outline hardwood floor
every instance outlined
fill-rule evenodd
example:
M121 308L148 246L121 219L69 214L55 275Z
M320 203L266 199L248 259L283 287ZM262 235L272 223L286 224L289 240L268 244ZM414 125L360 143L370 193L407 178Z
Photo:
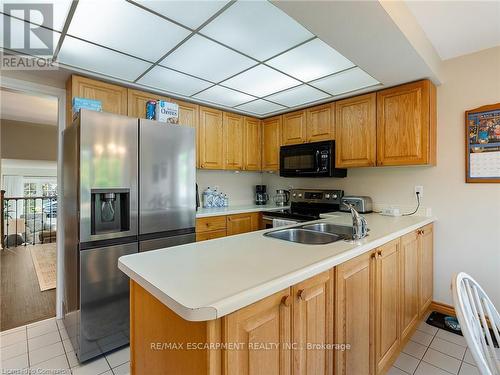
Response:
M56 297L56 289L41 292L29 248L32 244L27 246L21 246L0 250L0 277L1 281L0 308L0 331L6 330L40 320L50 318L55 316Z

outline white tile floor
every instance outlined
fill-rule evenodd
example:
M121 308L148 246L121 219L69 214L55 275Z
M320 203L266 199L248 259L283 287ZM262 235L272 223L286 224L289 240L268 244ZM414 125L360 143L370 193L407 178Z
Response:
M69 343L68 336L61 322L54 319L50 319L0 333L0 369L29 369L57 370L57 374L90 375L123 375L130 374L129 347L122 348L81 365L79 365L73 349ZM422 322L387 375L447 375L451 374L460 375L480 375L476 367L463 337L436 328Z
M12 369L39 369L37 373L51 374L96 375L123 375L130 374L130 365L129 361L130 353L129 347L124 347L81 365L78 362L62 322L53 318L0 333L0 366L1 370Z

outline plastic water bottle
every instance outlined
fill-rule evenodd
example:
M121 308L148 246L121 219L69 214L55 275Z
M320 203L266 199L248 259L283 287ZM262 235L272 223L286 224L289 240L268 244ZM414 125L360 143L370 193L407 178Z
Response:
M209 208L213 207L213 203L214 193L210 188L211 187L207 187L207 188L203 193L203 207L205 208Z

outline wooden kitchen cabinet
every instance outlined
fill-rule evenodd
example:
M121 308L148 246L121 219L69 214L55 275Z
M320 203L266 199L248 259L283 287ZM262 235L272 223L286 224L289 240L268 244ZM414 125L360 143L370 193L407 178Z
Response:
M127 88L112 84L76 75L71 75L66 83L67 111L67 123L69 126L72 122L72 100L74 97L78 97L97 100L101 101L103 111L122 115L127 115L128 110L127 101Z
M423 317L427 311L433 299L433 228L433 224L429 224L419 230L420 241L419 246L419 253L418 257L419 261L418 265L419 271L419 299L420 317Z
M228 170L242 170L243 168L244 133L244 120L243 116L231 113L225 112L223 114L223 169Z
M304 110L289 113L282 115L282 145L289 145L296 144L305 143L307 139L306 136L306 111Z
M435 165L436 161L436 87L428 80L424 80L391 88L377 92L377 164L383 166L414 165Z
M334 273L333 269L315 276L297 284L292 287L293 304L292 333L292 342L297 344L299 349L293 351L293 374L299 375L320 374L333 374L333 357L334 351L324 346L333 343L334 326L333 313L334 304L333 291ZM301 349L308 344L323 346L307 350Z
M244 120L244 170L261 171L262 167L261 163L262 155L262 125L261 120L254 118L249 117L245 117Z
M196 235L196 241L198 242L216 238L226 237L226 216L222 215L223 216L214 216L199 218L196 219L196 229L195 227Z
M147 101L152 100L158 100L170 101L170 99L164 96L158 95L151 93L143 91L132 89L127 89L127 97L128 95L127 103L128 107L127 114L131 117L146 118L146 105Z
M222 111L200 106L199 135L199 163L201 168L208 169L223 169L224 162L223 151L223 113Z
M227 236L234 235L259 230L259 224L260 214L257 212L253 212L251 213L246 213L230 215L227 216Z
M282 116L277 116L263 120L262 125L262 171L275 171L279 170L279 155L281 143L281 132Z
M391 365L391 360L398 351L400 343L399 326L400 286L400 262L399 255L400 239L396 239L378 248L375 257L375 354L376 374L385 374L388 369Z
M337 351L335 361L337 375L345 375L360 374L371 375L375 372L373 368L374 358L373 348L374 336L374 291L373 287L374 261L374 253L365 253L336 267L335 306L335 343L343 343L350 344L350 350Z
M335 106L335 102L312 107L306 110L306 136L307 142L313 142L329 140L333 140L335 132L335 114L334 110Z
M336 102L336 166L340 168L365 167L376 166L376 94L372 93L342 100Z
M290 345L291 333L291 320L292 314L290 289L288 288L253 304L228 315L222 318L223 334L223 342L241 343L245 346L240 350L222 350L223 374L232 374L245 375L258 374L281 375L290 374L291 364L291 351L286 347ZM263 344L270 345L267 349L258 346ZM255 344L255 348L250 347Z
M400 324L401 340L404 340L412 331L414 327L418 322L419 314L419 292L418 288L419 278L419 244L420 240L418 231L413 231L401 237L400 262L401 266L401 277L400 281L401 283Z

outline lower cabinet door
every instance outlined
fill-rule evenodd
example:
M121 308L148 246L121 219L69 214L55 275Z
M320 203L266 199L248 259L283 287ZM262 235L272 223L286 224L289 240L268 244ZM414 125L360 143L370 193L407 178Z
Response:
M419 278L419 268L418 264L419 246L419 235L417 230L401 237L400 264L401 270L400 275L401 287L400 296L401 300L400 307L401 341L406 338L418 321L419 315L419 292L418 288Z
M432 301L433 295L433 225L430 224L420 230L419 262L419 299L420 315L423 317Z
M259 213L246 213L244 214L236 214L227 216L227 236L233 235L255 231L259 229Z
M290 340L291 336L291 318L292 312L290 290L288 288L242 309L230 314L223 318L224 343L234 343L242 346L238 348L228 348L223 351L223 374L248 375L252 374L281 375L290 374L291 362Z
M399 331L399 299L400 301L399 276L400 263L399 254L400 240L396 239L378 248L376 255L375 286L375 347L376 369L376 374L385 374L388 365L391 359L399 349L400 340Z
M373 374L374 355L373 350L374 320L373 307L373 281L374 253L366 253L336 267L335 312L335 344L350 344L350 349L344 351L338 350L335 357L336 375L369 375Z
M333 302L333 269L306 280L292 287L292 295L294 299L293 308L293 326L292 331L293 343L298 344L297 349L293 350L293 374L300 375L307 375L312 374L316 375L333 373L333 349L326 347L333 343Z

